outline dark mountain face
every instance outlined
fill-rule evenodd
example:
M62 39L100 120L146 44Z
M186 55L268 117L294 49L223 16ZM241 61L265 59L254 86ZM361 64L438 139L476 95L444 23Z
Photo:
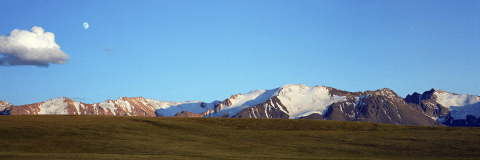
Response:
M446 107L436 102L434 98L429 98L431 99L423 100L421 101L419 105L422 109L425 115L432 117L444 117L448 115L449 113L449 109Z
M357 103L357 99L356 96L352 95L347 95L346 97L347 101L345 101L334 103L328 107L327 111L325 112L324 119L327 120L331 120L348 121L352 121L356 120L355 118L358 112L355 111L355 107Z
M430 99L435 91L436 90L432 89L428 91L426 91L424 92L421 97L421 100L426 100Z
M388 89L384 90L370 91L366 92L367 96L361 96L357 98L347 96L347 101L340 102L332 104L324 116L326 120L358 121L380 123L400 124L407 125L441 125L432 119L424 115L419 107L406 103L402 98L392 91Z
M237 118L264 118L283 119L287 119L290 117L286 108L281 102L276 95L270 99L264 102L253 107L247 108L244 109L234 116L232 117Z
M415 91L412 95L408 94L405 99L406 102L408 103L412 103L419 104L422 98L422 95L416 92Z
M392 105L392 101L385 99L385 97L377 95L370 95L361 99L355 109L356 115L355 120L362 121L378 123L387 123L402 124L402 117L400 115L397 105ZM404 106L399 107L403 108Z
M405 100L407 103L411 103L420 104L422 100L426 100L431 99L433 94L435 91L436 90L432 89L428 91L425 91L424 93L420 95L420 94L416 92L415 91L412 95L408 94L405 99Z

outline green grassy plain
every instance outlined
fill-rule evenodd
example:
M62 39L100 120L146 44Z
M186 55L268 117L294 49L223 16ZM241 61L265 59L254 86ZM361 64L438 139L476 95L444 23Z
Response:
M264 119L204 118L139 117L86 116L0 116L0 159L476 159L480 158L480 128L427 127L423 126L407 126L358 122L306 120Z

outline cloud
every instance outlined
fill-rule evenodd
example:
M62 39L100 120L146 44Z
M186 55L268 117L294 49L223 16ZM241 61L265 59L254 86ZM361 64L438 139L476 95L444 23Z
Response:
M32 65L44 67L48 67L49 63L58 64L64 64L68 60L69 56L60 50L60 46L55 42L55 38L54 34L50 32L46 32L40 27L34 26L31 31L14 29L9 35L5 36L0 35L0 52L2 55L0 58L0 66L28 65Z
M33 62L23 61L21 60L17 57L7 54L0 54L0 66L10 66L27 65L32 65L40 67L49 67L49 63L45 63Z

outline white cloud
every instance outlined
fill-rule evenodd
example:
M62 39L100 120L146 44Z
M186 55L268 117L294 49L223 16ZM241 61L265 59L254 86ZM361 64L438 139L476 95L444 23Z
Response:
M50 32L46 32L40 27L34 26L31 31L14 29L9 35L5 36L0 36L0 52L6 55L2 58L0 58L0 65L27 65L48 66L48 63L58 64L62 64L66 62L69 56L60 50L60 46L55 42L55 38L54 34Z

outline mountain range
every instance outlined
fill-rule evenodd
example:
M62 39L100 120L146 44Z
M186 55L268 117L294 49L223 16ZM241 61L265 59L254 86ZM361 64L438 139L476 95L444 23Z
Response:
M116 100L108 100L104 102L89 104L63 97L56 98L37 103L22 105L13 105L6 101L0 101L0 115L100 115L123 116L144 116L153 117L157 116L174 117L206 117L251 118L313 119L322 120L356 121L405 125L448 126L470 126L475 127L480 126L480 96L450 93L439 89L432 89L421 94L416 92L403 98L390 89L384 88L373 91L355 92L350 92L324 86L308 86L301 84L289 84L270 90L254 90L244 94L236 94L222 101L214 101L209 103L200 101L172 102L168 101L161 101L139 97L121 97Z

